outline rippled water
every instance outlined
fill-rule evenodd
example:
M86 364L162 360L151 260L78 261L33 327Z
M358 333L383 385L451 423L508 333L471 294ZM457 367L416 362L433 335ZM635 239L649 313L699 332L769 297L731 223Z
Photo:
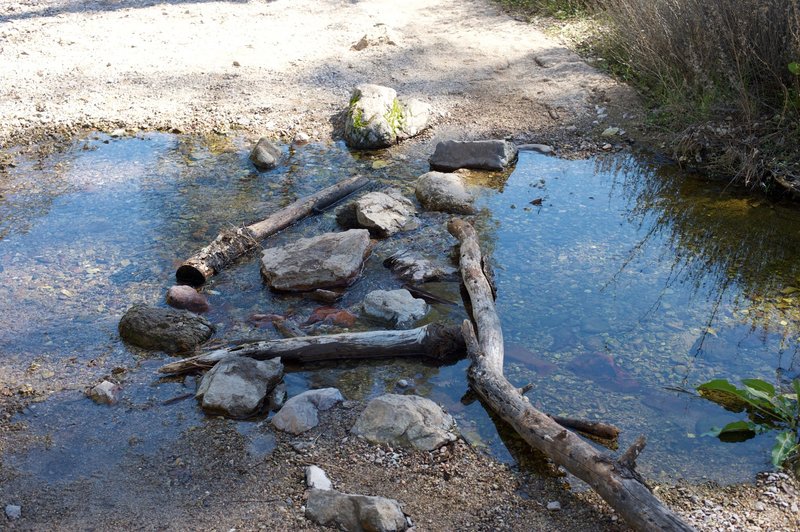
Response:
M481 185L476 223L495 267L499 310L506 339L506 373L515 384L535 383L528 397L548 412L610 421L623 428L622 447L643 432L650 441L639 466L647 475L730 481L749 480L754 472L768 467L769 434L740 444L725 444L700 434L738 417L674 388L690 388L710 378L760 377L772 382L798 374L800 255L800 210L736 192L627 155L573 162L524 152L511 175L470 176ZM426 170L426 155L401 150L369 156L354 155L340 145L312 145L285 152L289 163L273 172L254 172L243 141L220 136L192 137L152 134L137 138L112 139L99 135L62 154L21 161L0 180L0 373L6 392L50 396L16 417L42 438L43 444L30 452L6 455L14 466L53 482L112 469L125 453L143 454L175 444L185 430L203 425L205 418L191 399L171 401L193 391L193 383L159 379L155 371L166 357L126 347L115 332L120 315L134 302L161 303L178 264L227 226L249 223L300 197L351 175L362 174L409 191L414 178ZM411 379L416 392L442 402L457 417L466 437L506 459L528 455L502 430L498 431L480 403L466 400L465 362L440 368L403 360L307 367L286 375L290 395L312 386L335 385L353 400L398 390L397 380ZM254 254L212 279L205 289L213 308L209 314L221 342L278 335L249 318L256 313L287 314L302 323L318 305L295 296L276 296L263 287ZM454 241L443 230L444 215L424 215L425 227L378 244L361 280L352 287L339 305L355 311L368 290L401 286L380 262L394 251L411 248L444 255ZM123 381L123 401L113 409L98 407L82 396L83 389L111 372ZM337 228L332 210L307 219L265 242L265 246ZM267 452L271 445L262 432L238 426L255 453ZM438 304L427 319L461 320L462 311ZM455 301L459 297L456 283L436 283L430 290ZM363 330L376 325L360 318L355 327Z

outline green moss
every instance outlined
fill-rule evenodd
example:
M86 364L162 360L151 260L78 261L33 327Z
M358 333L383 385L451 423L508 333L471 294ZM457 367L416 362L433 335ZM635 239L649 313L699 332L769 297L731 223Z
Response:
M364 129L368 125L369 121L364 121L363 116L363 110L359 108L354 108L354 106L351 110L353 128L358 131Z
M392 106L390 109L384 116L393 134L396 136L399 130L404 124L404 120L402 107L398 99L396 98L392 101Z

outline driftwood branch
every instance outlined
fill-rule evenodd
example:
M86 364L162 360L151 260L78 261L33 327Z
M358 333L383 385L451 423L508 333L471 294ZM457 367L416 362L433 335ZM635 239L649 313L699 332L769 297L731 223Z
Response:
M218 349L199 355L167 364L159 369L160 373L174 374L208 368L227 356L245 356L261 360L279 357L285 362L303 363L350 359L368 359L398 357L418 357L441 361L453 360L464 356L464 345L459 329L435 323L409 330L386 330L288 338L255 342Z
M306 216L329 206L367 184L369 180L365 177L355 176L344 180L304 198L298 200L257 223L231 231L223 231L209 244L183 263L176 272L177 282L197 286L203 285L211 276L223 269L235 259L258 246L260 242L269 236L278 232Z
M460 268L473 310L473 320L477 327L478 336L471 321L465 320L462 325L462 332L472 364L469 370L471 385L478 395L527 442L573 474L588 483L633 529L642 531L659 530L693 530L688 525L655 497L631 466L632 460L627 460L628 452L620 462L600 451L531 405L503 375L503 352L502 334L490 286L484 277L477 235L473 227L463 220L455 219L448 224L448 229L460 242ZM630 455L634 458L644 445L643 440Z

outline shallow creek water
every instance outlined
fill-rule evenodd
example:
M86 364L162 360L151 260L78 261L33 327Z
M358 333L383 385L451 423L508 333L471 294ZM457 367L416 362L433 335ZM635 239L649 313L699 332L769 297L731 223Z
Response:
M645 433L649 443L639 467L649 477L749 481L756 471L768 468L769 434L744 443L726 444L701 434L738 416L674 388L691 388L709 379L758 377L775 382L800 372L797 349L800 332L800 213L795 206L775 205L625 154L575 162L524 152L511 175L470 175L479 192L476 224L497 272L498 304L506 341L506 374L514 384L535 383L530 399L547 412L609 421L622 427L621 447ZM168 357L125 346L115 330L122 313L135 301L161 305L178 264L227 226L250 223L304 195L356 173L375 178L373 189L391 183L413 197L412 180L427 169L424 155L401 150L368 156L351 153L341 145L311 145L287 151L287 165L261 174L250 166L244 141L220 136L196 137L151 134L115 140L98 134L63 153L36 160L23 159L0 180L0 391L44 397L13 419L38 436L41 443L26 451L7 450L2 462L49 483L110 472L129 453L144 455L176 444L184 432L204 427L205 417L192 399L170 401L193 392L196 380L160 379L156 370ZM286 375L290 395L311 387L338 386L349 399L365 399L384 392L419 393L442 403L457 419L466 438L504 460L525 460L517 441L497 429L479 402L461 401L467 390L465 361L440 368L399 360L302 368ZM209 314L220 342L278 336L274 330L249 319L255 313L278 313L304 321L319 304L295 296L275 295L263 286L254 254L212 279L204 289L213 307ZM378 243L362 277L338 305L355 311L368 290L399 288L402 283L382 266L382 259L407 247L444 255L453 243L443 226L444 216L424 213L422 228ZM265 247L336 228L333 210L309 218L264 242ZM94 405L82 390L110 373L123 382L122 401L112 408ZM271 440L247 421L236 423L253 453L269 453ZM463 310L436 304L425 321L463 319ZM459 300L457 283L437 283L427 288L454 301ZM401 378L414 382L410 392L397 387ZM359 318L357 330L377 325Z

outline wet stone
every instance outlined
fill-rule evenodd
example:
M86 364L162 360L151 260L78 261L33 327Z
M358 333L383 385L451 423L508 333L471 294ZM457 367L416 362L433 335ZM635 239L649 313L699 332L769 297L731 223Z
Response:
M270 140L265 137L261 137L249 156L252 163L260 170L267 170L275 168L277 166L281 156L281 150L273 144Z
M118 327L120 335L125 341L139 347L147 349L160 350L170 353L188 352L192 350L210 338L215 330L209 321L202 317L185 310L178 310L153 307L141 304L135 304L123 315Z
M197 313L203 313L209 310L210 306L205 296L192 287L187 285L174 285L168 289L166 297L167 304L174 308L188 310Z
M430 165L433 170L449 172L462 168L496 171L501 171L516 161L518 153L513 143L503 140L460 141L451 140L438 143L433 154L429 160Z
M361 272L370 246L369 231L362 229L352 229L339 233L327 233L311 238L303 238L281 247L265 249L262 254L261 265L262 277L271 288L281 291L306 291L320 288L343 287L352 284Z
M118 395L121 390L120 386L107 380L106 379L89 390L88 395L92 400L99 404L105 404L110 405L115 404L118 400Z
M427 210L444 212L454 214L472 214L476 211L473 205L474 197L467 189L463 179L458 174L435 172L429 172L419 177L415 184L415 193L418 200Z
M281 379L283 374L283 366L278 358L264 361L260 361L247 357L230 356L222 360L206 373L197 391L196 396L205 411L220 413L235 418L242 418L250 416L258 412L264 402L267 395Z
M405 280L417 283L432 281L453 280L457 279L458 270L455 267L430 260L412 253L408 253L390 257L384 261L384 265L390 268L396 275Z
M414 298L408 290L402 289L389 291L377 290L368 293L363 302L364 313L371 317L389 322L400 328L409 328L417 321L423 318L428 313L428 304L421 299Z
M354 205L356 220L359 226L367 229L376 235L382 237L387 237L416 225L414 217L416 210L410 200L404 197L400 191L395 189L391 189L383 192L370 192L355 200Z

